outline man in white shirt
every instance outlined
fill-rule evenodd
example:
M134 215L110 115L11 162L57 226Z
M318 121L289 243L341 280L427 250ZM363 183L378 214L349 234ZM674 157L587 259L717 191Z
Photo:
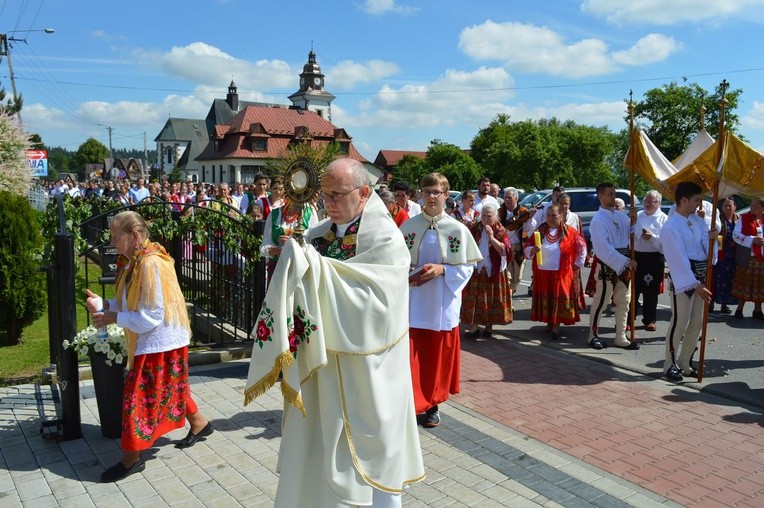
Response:
M638 213L634 229L635 247L635 260L637 264L635 279L637 298L641 293L643 297L642 308L643 324L646 331L656 331L656 318L658 297L663 277L665 263L661 250L660 233L668 218L660 208L662 196L657 190L651 190L646 193L643 203L645 208Z
M150 192L148 188L144 186L145 181L142 177L137 180L137 186L133 188L129 191L129 196L131 204L136 204L146 198L150 197Z
M706 287L706 279L708 256L709 236L716 238L716 229L709 231L703 218L699 217L695 212L701 204L701 188L692 182L681 182L677 185L675 194L676 212L669 217L661 232L661 242L671 282L670 287L672 302L672 316L667 336L663 371L666 378L677 383L685 376L697 377L697 373L691 364L691 359L696 347L702 328L704 303L710 301L712 294Z
M640 349L637 342L630 342L625 335L631 296L630 285L630 272L636 269L637 263L629 258L630 238L630 221L629 216L615 209L615 186L611 183L600 183L596 188L600 207L593 217L589 227L593 249L598 260L595 276L596 280L596 290L590 311L588 344L592 348L598 350L608 346L599 338L599 323L603 313L611 298L615 306L615 346L625 349L634 350Z

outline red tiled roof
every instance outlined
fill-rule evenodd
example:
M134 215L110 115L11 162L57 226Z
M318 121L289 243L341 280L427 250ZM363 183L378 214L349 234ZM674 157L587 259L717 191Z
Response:
M375 165L384 168L395 167L405 155L410 155L421 158L425 158L427 151L412 151L390 150L381 150L374 162Z
M302 110L277 107L248 106L224 125L215 125L215 134L196 160L212 160L232 158L253 158L262 159L279 157L298 133L309 132L311 146L324 146L335 140L335 135L346 142L351 139L344 129L340 129L314 112ZM267 138L267 150L251 150L251 137ZM348 156L363 162L367 162L350 142ZM219 146L215 151L215 141Z

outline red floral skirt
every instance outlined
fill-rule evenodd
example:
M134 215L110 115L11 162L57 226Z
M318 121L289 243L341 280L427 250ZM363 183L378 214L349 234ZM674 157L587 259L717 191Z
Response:
M751 256L747 267L737 267L735 273L734 280L732 286L732 296L739 300L755 302L764 302L764 261Z
M487 273L486 269L482 268L480 272L474 271L463 292L462 305L460 317L462 323L471 325L476 324L490 325L495 324L508 324L513 322L513 312L509 276L506 270L500 273L492 279Z
M572 325L580 320L580 300L582 296L580 278L580 274L574 271L562 277L560 270L545 270L533 269L533 284L531 320L552 324L561 324Z
M198 409L191 397L188 381L188 347L184 347L169 351L135 356L133 368L129 372L125 382L123 395L122 448L126 451L140 451L150 448L156 439L171 431L185 426L185 415L197 413Z
M410 361L416 414L420 414L434 406L447 400L450 394L457 394L460 390L460 341L459 326L449 331L437 331L426 329L410 328Z

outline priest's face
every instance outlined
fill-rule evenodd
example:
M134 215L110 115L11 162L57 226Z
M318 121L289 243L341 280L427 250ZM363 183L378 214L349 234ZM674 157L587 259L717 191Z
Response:
M434 216L439 215L444 209L445 202L448 197L448 193L444 191L442 185L439 184L422 188L421 190L424 206L424 211L427 215Z
M358 185L355 176L354 165L355 161L348 159L338 159L328 166L321 182L321 190L323 194L325 209L334 224L344 224L349 222L360 215L370 195L371 190L368 185Z

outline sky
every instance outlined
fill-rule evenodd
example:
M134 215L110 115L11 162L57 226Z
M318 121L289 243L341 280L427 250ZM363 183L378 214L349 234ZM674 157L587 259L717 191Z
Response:
M332 124L345 129L362 155L373 162L380 149L425 151L435 138L467 149L474 136L502 112L515 121L556 117L586 125L605 126L615 132L625 128L628 96L640 101L647 90L686 79L710 91L724 79L743 92L739 101L740 131L757 151L764 152L764 63L760 44L764 18L764 0L553 0L530 2L526 0L358 0L354 1L160 0L101 1L81 0L0 0L0 31L10 38L10 50L17 91L24 97L22 117L26 130L40 134L45 144L74 150L90 136L109 146L109 127L114 148L144 148L144 134L149 150L168 117L205 118L214 98L225 98L229 83L234 79L241 100L291 105L287 97L299 89L299 75L312 47L325 78L325 89L337 97L332 104ZM0 86L11 92L7 58L0 61Z

